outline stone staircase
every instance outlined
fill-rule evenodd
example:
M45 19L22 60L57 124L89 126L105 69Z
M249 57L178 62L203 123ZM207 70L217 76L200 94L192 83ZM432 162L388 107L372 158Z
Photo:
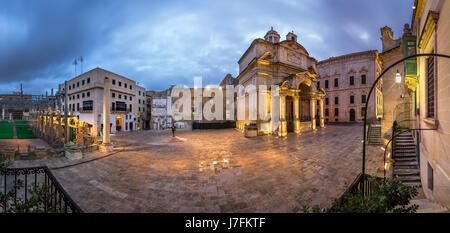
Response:
M368 144L373 145L383 145L383 141L381 135L381 125L379 124L372 124L370 127L367 138L368 140Z
M411 132L405 132L396 136L395 144L394 146L395 150L394 155L395 153L394 161L395 159L394 168L394 175L397 175L402 182L406 185L411 186L421 186L420 172L417 159L416 148Z

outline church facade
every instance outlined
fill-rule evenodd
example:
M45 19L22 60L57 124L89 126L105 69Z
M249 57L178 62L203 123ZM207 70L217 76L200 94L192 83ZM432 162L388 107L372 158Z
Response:
M258 89L256 90L257 94L252 96L248 93L241 94L237 96L238 104L237 111L244 111L246 118L236 120L236 125L238 129L244 130L248 127L257 128L257 135L262 135L273 134L281 136L285 136L289 131L298 134L304 130L313 130L317 127L324 127L324 110L323 110L325 91L316 86L318 79L318 73L316 67L317 60L310 56L306 49L297 42L297 36L292 32L287 33L285 40L280 41L280 36L273 28L265 34L264 40L260 38L254 40L246 51L238 61L239 67L239 74L237 78L244 89L251 85L258 87L262 85L267 87L267 91ZM275 85L279 96L275 98L279 103L279 113L276 120L273 116L267 119L261 117L261 113L265 113L270 114L274 106L269 106L272 104L261 105L259 96L261 91L267 92L267 99L272 100L272 95L274 90L269 87ZM250 107L254 107L257 111L256 119L250 117ZM245 106L240 105L245 102Z

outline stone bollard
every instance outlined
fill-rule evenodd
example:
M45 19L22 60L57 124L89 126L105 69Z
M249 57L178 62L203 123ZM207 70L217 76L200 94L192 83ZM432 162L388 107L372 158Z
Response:
M78 160L83 158L83 156L81 150L77 146L71 145L65 145L64 147L65 153L65 157L70 160Z
M3 149L2 153L4 158L8 159L6 160L14 161L15 159L16 150L15 147L7 146L6 145Z
M36 160L37 159L47 159L48 154L47 152L47 148L44 146L36 146L35 151Z

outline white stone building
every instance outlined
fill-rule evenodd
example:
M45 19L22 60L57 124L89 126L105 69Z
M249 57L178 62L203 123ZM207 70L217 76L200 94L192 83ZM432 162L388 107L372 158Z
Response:
M363 121L364 117L364 109L369 91L376 78L381 72L382 68L380 59L376 50L360 52L330 58L317 63L317 69L319 73L319 79L317 83L317 88L323 88L326 92L324 107L326 122L342 122ZM382 79L377 85L373 92L369 101L367 119L377 119L383 117L383 108Z
M136 82L128 78L100 68L95 68L67 81L68 105L69 113L78 117L79 120L88 123L91 127L91 135L99 135L102 130L103 94L104 81L105 77L111 79L111 105L109 106L111 110L110 119L111 133L126 131L138 130L142 129L143 121L146 109L146 105L145 88L137 85ZM65 93L64 83L59 85L59 93ZM61 102L60 110L64 111L64 97Z

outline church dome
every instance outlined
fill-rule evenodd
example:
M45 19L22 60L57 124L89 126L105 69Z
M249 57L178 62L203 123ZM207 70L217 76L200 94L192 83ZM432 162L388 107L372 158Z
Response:
M272 29L268 31L264 37L265 40L272 43L279 43L280 41L280 36L274 29L273 31L273 27L270 28Z

